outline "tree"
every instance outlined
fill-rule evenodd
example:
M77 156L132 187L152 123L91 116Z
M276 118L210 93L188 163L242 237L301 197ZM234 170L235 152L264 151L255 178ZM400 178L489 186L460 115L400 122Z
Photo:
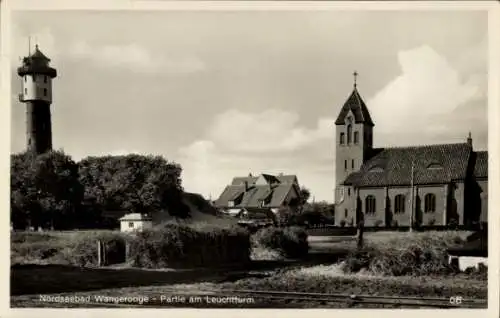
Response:
M300 190L301 203L302 205L306 203L309 199L311 194L309 189L302 187Z
M37 228L52 228L61 229L71 227L76 213L83 197L83 189L78 177L78 166L71 158L62 151L52 151L39 155L26 152L18 154L11 155L11 219L15 229L24 228L31 225Z
M185 206L182 200L183 191L180 177L182 169L178 164L172 163L160 156L146 156L134 154L122 156L88 157L79 162L80 179L85 188L84 206L100 210L124 210L131 212L151 214L155 212L164 210L173 216L181 218L189 217L189 208Z

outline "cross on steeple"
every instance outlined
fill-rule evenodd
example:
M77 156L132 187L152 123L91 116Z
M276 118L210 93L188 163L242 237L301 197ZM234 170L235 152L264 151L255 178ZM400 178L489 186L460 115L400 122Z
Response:
M357 71L354 71L353 75L354 77L354 88L358 87L357 86L357 78L358 74Z

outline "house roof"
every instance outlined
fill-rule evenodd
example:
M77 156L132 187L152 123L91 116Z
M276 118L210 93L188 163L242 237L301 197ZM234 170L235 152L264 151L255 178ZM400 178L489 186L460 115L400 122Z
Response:
M414 176L413 180L414 184L424 184L445 183L455 180L462 180L466 178L469 159L472 152L472 147L466 143L459 143L455 144L447 144L407 147L379 149L376 151L372 158L363 164L359 171L352 173L344 180L344 184L350 184L358 187L375 186L404 185L410 185L412 180L411 176L412 162L414 163Z
M262 207L262 201L264 201L266 207L278 207L282 205L286 197L294 186L298 186L296 176L292 175L281 176L263 175L264 179L269 183L265 184L255 184L258 178L259 177L238 177L234 178L231 184L226 187L220 196L215 202L215 205L221 207L229 207L228 203L237 199L241 196L240 202L233 207ZM244 182L248 182L245 186Z
M475 159L474 172L474 176L477 177L482 178L486 178L488 175L488 152L486 151L477 151L479 152L475 152L476 160Z
M151 220L151 218L150 217L143 214L137 213L130 213L125 215L118 220L123 221L142 221Z
M350 110L353 114L355 123L364 123L374 127L374 124L372 120L367 107L360 95L356 87L355 86L351 94L344 104L335 122L336 125L341 125L345 123L345 118Z

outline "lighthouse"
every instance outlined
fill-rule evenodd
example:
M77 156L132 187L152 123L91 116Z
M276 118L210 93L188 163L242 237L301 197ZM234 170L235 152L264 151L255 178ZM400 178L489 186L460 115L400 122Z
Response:
M52 150L52 138L51 115L50 106L52 102L52 79L57 76L57 70L49 66L50 59L43 54L36 45L33 53L28 56L23 58L22 64L16 71L21 78L22 84L22 91L19 95L19 101L26 104L26 114L27 120L26 124L27 144L27 151L37 154L41 154L46 152Z

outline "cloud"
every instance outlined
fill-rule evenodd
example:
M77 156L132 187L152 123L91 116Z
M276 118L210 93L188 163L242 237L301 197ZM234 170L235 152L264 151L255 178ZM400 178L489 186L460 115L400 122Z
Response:
M462 133L463 128L457 124L469 115L462 111L464 106L471 107L477 107L477 102L484 98L483 80L485 80L485 75L480 73L468 74L461 72L433 49L428 46L421 46L405 51L399 51L398 59L402 73L390 82L372 98L367 102L376 126L376 134L385 135L388 140L384 140L391 144L403 145L408 143L407 135L411 134L421 142L432 141L435 133L454 135L458 132ZM458 59L460 68L464 70L466 66L464 57ZM468 52L467 56L478 54L478 50ZM452 119L456 119L456 125Z
M251 172L255 174L264 173L284 173L295 174L299 175L299 181L308 186L318 195L330 200L332 185L328 185L330 179L333 184L333 176L323 181L325 171L334 170L331 162L333 154L329 147L332 147L331 138L334 132L333 119L326 118L318 120L316 128L310 129L299 125L299 117L296 113L275 109L269 109L261 113L245 112L233 109L220 114L215 117L208 129L204 139L195 141L179 150L179 161L183 167L183 184L187 190L199 192L207 196L217 197L235 175L246 175Z
M154 54L145 47L135 43L131 43L122 45L107 45L103 46L91 45L84 41L79 41L71 44L67 53L73 58L90 60L101 66L108 67L117 67L128 68L141 73L156 73L160 72L179 73L192 73L204 70L206 65L199 59L194 57L187 57L176 59L169 59L165 56L158 54Z
M285 111L277 109L268 109L260 113L254 113L244 112L234 109L232 109L216 116L214 122L208 130L208 136L217 146L222 148L231 152L263 153L278 152L280 153L293 151L305 146L316 140L327 138L331 136L332 128L331 119L323 119L319 120L315 129L308 129L297 125L300 118L297 113Z

